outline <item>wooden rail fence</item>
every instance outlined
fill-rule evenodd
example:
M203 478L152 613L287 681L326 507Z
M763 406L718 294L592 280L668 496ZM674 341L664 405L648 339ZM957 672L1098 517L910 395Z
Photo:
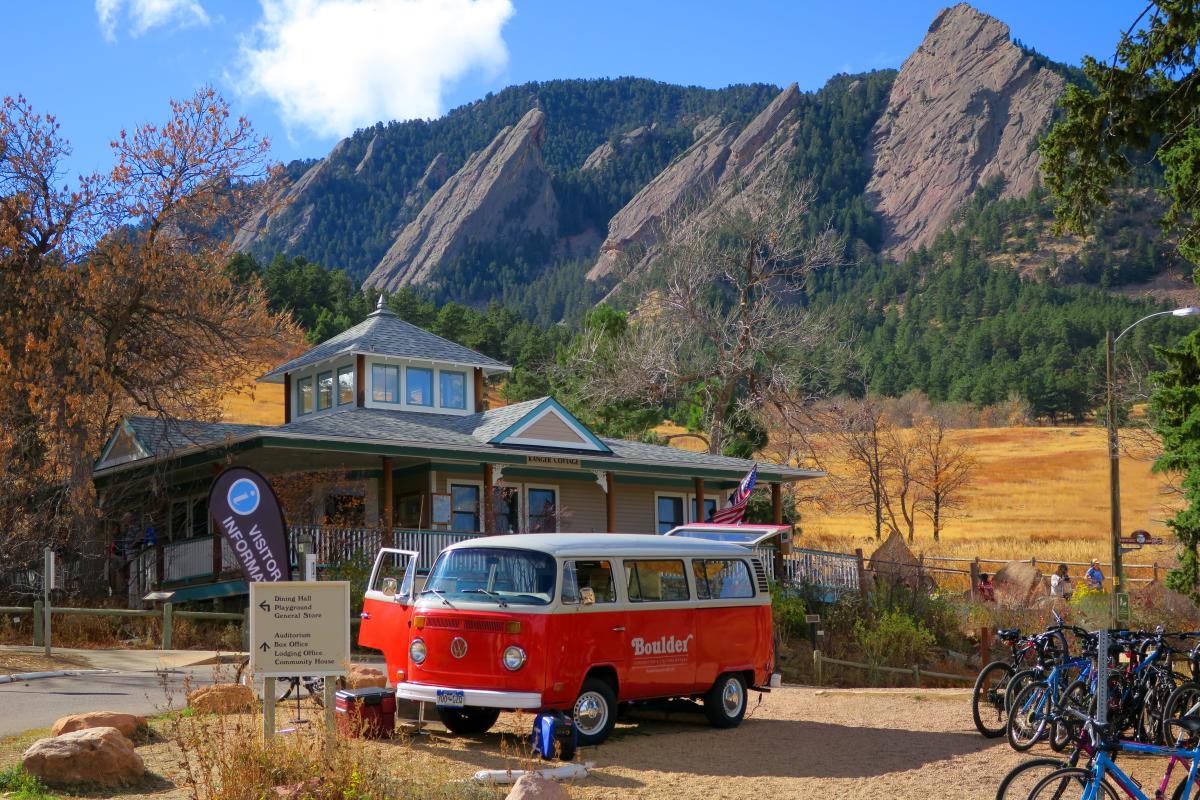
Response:
M824 666L827 664L861 669L869 671L912 676L916 687L921 687L922 677L940 680L957 681L973 685L977 676L966 676L921 669L918 664L908 668L881 666L827 657L818 649L814 649L813 656L814 683L818 686L824 686Z

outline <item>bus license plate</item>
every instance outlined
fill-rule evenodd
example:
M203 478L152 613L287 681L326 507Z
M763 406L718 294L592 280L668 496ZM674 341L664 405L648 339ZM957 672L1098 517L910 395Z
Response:
M436 705L439 707L460 708L464 707L464 692L461 690L443 690L439 689L436 693Z

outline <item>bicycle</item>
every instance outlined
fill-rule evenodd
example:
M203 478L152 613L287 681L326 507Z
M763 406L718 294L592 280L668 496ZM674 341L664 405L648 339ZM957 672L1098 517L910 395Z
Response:
M1007 708L1005 702L1009 682L1020 666L1035 662L1037 658L1036 636L1022 636L1018 628L997 630L997 638L1010 647L1009 660L999 659L985 665L975 681L972 698L972 713L976 728L984 737L995 738L1004 734L1007 718ZM992 725L993 721L999 724Z
M1154 800L1164 800L1172 772L1178 764L1189 763L1188 775L1185 781L1177 786L1172 795L1173 800L1182 800L1191 797L1200 771L1200 749L1139 743L1117 739L1109 726L1098 724L1094 718L1080 715L1085 731L1091 742L1094 754L1087 768L1065 767L1043 778L1029 794L1028 800L1060 800L1068 799L1093 800L1099 797L1117 800L1117 787L1133 800L1152 800L1141 789L1138 783L1116 765L1113 754L1127 752L1170 757L1163 779L1154 794ZM1200 733L1200 716L1167 720L1167 726L1177 726L1194 737ZM1178 743L1184 738L1181 732Z
M293 676L282 678L276 678L276 684L275 695L277 703L286 702L295 692L298 703L302 698L302 690L307 691L311 700L319 707L324 707L324 677ZM244 656L239 662L235 676L235 682L241 684L245 682L246 674L250 661L249 656Z

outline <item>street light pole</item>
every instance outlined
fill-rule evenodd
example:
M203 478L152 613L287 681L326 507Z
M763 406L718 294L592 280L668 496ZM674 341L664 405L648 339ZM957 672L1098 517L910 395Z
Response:
M1114 375L1115 347L1116 341L1110 330L1106 336L1106 355L1107 433L1110 473L1110 536L1113 589L1110 601L1110 627L1115 628L1119 625L1118 593L1123 589L1123 572L1121 546L1121 531L1120 488L1118 432L1115 409Z
M1184 307L1168 311L1155 312L1134 322L1114 337L1110 330L1106 335L1106 386L1108 449L1110 465L1110 535L1113 589L1110 608L1111 624L1113 628L1119 627L1119 593L1123 592L1125 585L1122 561L1118 427L1115 406L1115 381L1114 377L1116 344L1122 337L1139 324L1151 318L1166 315L1184 317L1200 315L1200 307Z

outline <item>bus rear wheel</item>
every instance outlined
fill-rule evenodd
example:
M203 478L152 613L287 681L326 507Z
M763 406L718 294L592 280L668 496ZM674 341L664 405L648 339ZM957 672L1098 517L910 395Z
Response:
M738 726L744 717L747 705L747 694L745 679L739 673L726 673L719 676L704 697L704 710L710 724L718 728L732 728Z
M485 733L496 723L500 713L499 709L479 707L449 708L437 707L437 712L440 720L445 727L453 733L461 735L473 735Z

